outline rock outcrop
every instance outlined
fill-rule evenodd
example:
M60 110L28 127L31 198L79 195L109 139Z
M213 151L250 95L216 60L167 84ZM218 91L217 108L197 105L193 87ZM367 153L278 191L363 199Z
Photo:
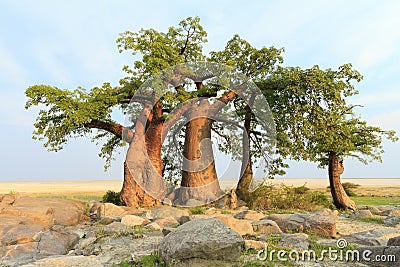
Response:
M314 233L318 235L329 237L335 237L337 233L336 226L337 216L323 212L318 213L310 214L272 214L266 217L265 218L276 222L279 227L283 232L292 231L297 232L301 232L305 231Z
M371 250L372 255L396 255L396 261L379 265L375 262L351 263L347 261L346 266L399 266L400 230L398 226L398 209L388 206L377 207L367 206L360 212L355 212L353 216L324 209L307 214L273 214L266 216L262 213L243 207L233 210L223 210L216 208L206 208L203 214L189 215L189 209L179 209L168 206L162 206L151 209L135 209L97 202L89 203L91 212L90 219L84 215L85 207L77 202L59 199L47 199L17 198L12 195L1 195L0 200L0 266L14 267L19 266L31 267L44 266L100 266L109 267L124 262L136 262L140 267L139 259L146 255L159 253L168 263L181 267L186 266L223 266L242 265L244 256L254 260L255 255L243 254L239 252L243 249L250 249L250 253L264 249L266 245L302 251L312 248L316 237L318 243L335 246L337 241L326 237L335 237L337 224L340 231L339 236L350 243L355 243L362 246L359 251ZM302 267L342 266L343 262L301 262ZM383 223L356 220L356 218L370 217L372 213L374 218L383 218ZM314 238L309 238L308 233L315 233Z

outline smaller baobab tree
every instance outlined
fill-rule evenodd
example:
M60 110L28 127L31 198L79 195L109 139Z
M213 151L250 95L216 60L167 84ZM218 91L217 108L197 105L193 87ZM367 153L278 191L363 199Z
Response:
M234 108L237 114L241 119L240 123L242 127L242 137L236 137L237 140L241 140L241 144L231 145L236 141L226 135L220 134L223 141L221 146L222 150L236 154L236 158L242 160L240 175L236 190L238 197L246 202L249 199L251 186L253 182L253 161L262 159L267 164L271 164L273 151L266 152L275 145L264 146L269 143L271 131L262 130L274 128L273 133L275 136L275 126L269 108L268 103L260 100L258 94L251 94L245 102L241 97L236 97L233 102ZM256 48L238 35L234 35L227 43L224 50L211 52L210 60L223 63L233 67L243 74L252 82L257 83L264 80L272 74L283 61L282 55L284 48L268 47ZM224 129L214 129L215 132L222 133ZM234 147L242 147L241 151L235 151ZM271 124L260 127L260 123ZM270 165L268 170L272 175L272 169ZM263 101L265 97L261 94Z
M344 106L337 109L323 111L327 114L320 118L317 125L319 130L313 137L312 141L315 145L313 149L314 153L312 157L318 162L321 167L328 167L330 189L335 206L339 209L356 209L355 203L347 195L341 183L340 177L344 170L344 158L351 157L358 159L362 163L367 164L375 160L381 162L382 158L381 156L384 151L382 145L382 139L386 138L391 141L396 141L395 131L385 131L378 127L368 125L367 122L356 116L353 110L356 106Z
M355 106L347 103L346 99L359 93L354 87L353 83L361 81L362 77L359 72L353 70L350 64L341 65L337 70L330 69L322 70L317 66L303 70L299 68L281 68L262 84L259 85L265 93L273 113L277 127L277 152L283 159L304 160L319 163L319 167L323 168L328 167L328 172L331 191L335 206L339 209L356 209L355 203L347 195L340 181L340 175L344 172L343 162L346 157L353 157L366 164L374 160L381 161L382 150L382 141L384 137L392 141L398 140L394 131L385 131L378 127L370 126L366 122L354 114Z

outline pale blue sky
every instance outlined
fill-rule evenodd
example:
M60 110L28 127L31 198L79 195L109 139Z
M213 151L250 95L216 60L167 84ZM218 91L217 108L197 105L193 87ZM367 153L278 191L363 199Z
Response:
M36 84L47 84L70 89L80 86L90 88L108 80L115 85L124 74L121 70L122 65L132 63L132 59L127 55L118 54L115 41L119 33L127 30L136 31L141 28L155 28L163 31L188 16L200 16L202 25L208 32L209 43L205 46L206 51L222 49L228 39L237 33L257 47L268 46L285 47L285 65L308 67L317 64L323 68L334 67L350 62L366 77L357 87L361 93L351 101L365 106L357 111L372 124L400 132L400 107L398 103L400 96L400 32L399 1L248 1L132 1L29 1L1 0L0 5L0 144L2 152L0 156L0 181L35 180L102 179L122 179L122 154L107 173L103 171L103 160L98 157L99 147L85 139L73 140L59 153L47 152L40 142L30 140L37 111L24 109L25 98L24 91L28 86ZM352 160L345 160L346 170L343 177L399 177L398 162L400 155L400 143L383 142L386 151L383 164L375 163L365 166ZM326 170L318 170L315 164L295 163L287 172L286 177L326 177Z

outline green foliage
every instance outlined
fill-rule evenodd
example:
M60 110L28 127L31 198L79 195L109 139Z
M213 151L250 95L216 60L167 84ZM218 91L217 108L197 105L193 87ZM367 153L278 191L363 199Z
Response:
M258 80L264 79L276 69L278 63L282 63L284 58L280 55L284 52L283 48L279 49L272 47L263 47L260 49L255 48L245 40L241 38L236 33L232 39L228 41L223 51L214 52L210 52L210 56L209 60L215 62L220 62L233 67L251 79Z
M129 262L130 261L124 261L118 264L113 264L112 267L130 267L135 266L134 264Z
M142 29L136 33L128 31L121 34L117 40L118 47L120 53L127 50L132 51L133 56L140 53L141 59L134 62L134 70L131 70L128 66L124 66L124 70L143 81L153 74L157 73L169 67L180 63L204 60L202 52L202 45L207 42L207 33L200 24L200 17L190 17L181 21L178 28L170 27L166 33L157 31L154 29Z
M236 69L253 81L263 80L274 72L283 61L282 54L284 50L283 48L268 47L256 48L238 35L234 35L227 43L224 50L210 52L209 61L223 63ZM253 160L262 159L266 162L271 162L270 158L268 158L268 154L273 154L273 151L265 152L272 147L267 145L271 143L271 132L275 133L275 127L272 118L267 118L270 122L265 121L261 122L272 124L260 126L260 121L257 122L255 114L251 114L249 135L250 139L250 156ZM242 139L241 133L235 133L236 126L231 129L227 129L227 125L219 125L215 122L212 129L219 135L218 144L219 149L226 153L231 153L234 160L241 160L243 155L241 139ZM232 108L238 117L243 121L248 113L248 103L238 96L233 102ZM272 117L267 105L257 105L257 101L251 106L251 110L256 110L265 115L264 117ZM270 176L277 174L284 174L277 168L270 168ZM286 165L278 161L274 161L272 167L278 166L281 167ZM264 128L268 128L269 133L266 132ZM275 164L279 162L283 164ZM250 98L246 100L250 101Z
M116 205L120 205L121 203L120 197L120 193L119 192L111 191L113 190L108 190L105 194L102 199L103 203L112 203Z
M197 207L190 209L190 214L194 215L195 214L204 214L204 208L202 207Z
M138 266L146 267L163 266L164 266L164 261L157 256L159 255L152 254L150 255L143 256L140 260L140 264L139 262Z
M322 192L313 192L309 195L312 203L316 203L318 205L332 209L334 209L334 206L330 199Z
M332 203L323 192L305 190L304 186L296 188L287 186L283 184L279 185L280 186L269 184L263 184L251 194L249 204L250 208L261 210L300 210L311 211L321 207L332 207Z
M347 196L352 197L357 196L357 194L352 190L348 188L344 188L345 192L346 192Z
M166 266L164 261L156 254L149 254L151 255L147 255L140 257L138 261L134 261L128 262L130 261L124 261L118 264L114 264L111 266L116 267L155 267L159 266L161 267Z
M305 184L299 187L294 187L294 193L297 194L304 194L310 190L309 188L305 186Z
M275 120L277 131L277 154L284 159L288 158L294 160L306 160L320 163L320 167L327 167L329 152L333 152L341 158L352 156L367 164L372 160L381 160L382 149L381 144L383 136L393 141L397 140L393 131L384 131L377 127L368 126L362 119L354 114L354 106L350 105L345 101L349 97L358 93L353 84L362 80L362 75L352 68L351 63L340 66L337 70L330 69L322 70L317 66L304 70L297 67L280 67L268 78L258 82L258 86L263 90L271 109Z
M227 210L223 210L222 209L221 214L233 214L229 211Z
M346 183L342 183L342 186L345 188L352 189L360 187L360 185L358 184L353 183L349 182L344 182Z
M92 129L88 125L94 121L100 121L110 124L117 123L111 119L112 108L120 103L126 97L126 93L118 88L111 87L110 83L104 83L102 87L96 87L89 91L89 92L80 87L72 91L51 86L43 85L35 85L28 88L25 93L28 98L25 107L27 109L36 106L40 106L41 108L34 124L35 129L32 139L44 142L44 146L50 151L59 151L72 138L92 136L92 141L98 143L102 139L106 140L99 156L106 158L108 164L112 157L112 152L117 148L123 145L121 137L117 138L111 133L106 131L101 131L96 133L92 133Z

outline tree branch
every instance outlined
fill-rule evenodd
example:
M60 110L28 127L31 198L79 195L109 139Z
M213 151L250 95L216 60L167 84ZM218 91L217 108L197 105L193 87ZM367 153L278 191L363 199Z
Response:
M91 122L85 124L85 127L88 128L105 130L106 131L113 134L119 138L124 140L129 143L133 140L134 134L131 129L125 127L120 124L101 121L94 119L96 120L91 120Z
M184 114L199 100L197 99L191 99L185 102L181 105L176 108L169 114L168 118L164 123L162 138L162 140L163 142L167 134L170 129L183 115Z

